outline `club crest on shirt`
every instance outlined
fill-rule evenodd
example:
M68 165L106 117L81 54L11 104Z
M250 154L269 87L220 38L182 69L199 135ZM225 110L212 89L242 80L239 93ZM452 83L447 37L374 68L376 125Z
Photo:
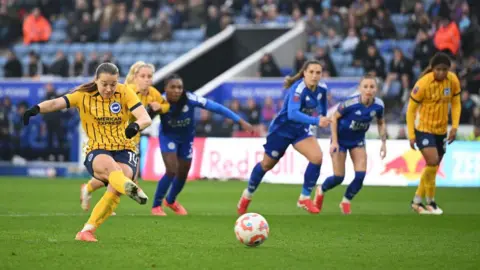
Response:
M413 94L415 94L419 91L419 87L417 86L415 86L413 90Z
M189 109L188 105L185 105L182 110L182 111L186 113L186 111L187 113Z
M321 100L322 96L322 93L319 93L317 96L317 100Z
M294 102L299 102L300 99L300 95L296 93L295 92L293 99Z
M377 114L376 113L375 111L371 111L370 114L371 117L373 117Z
M450 88L445 88L444 91L444 96L450 96L451 90Z
M121 111L121 104L117 102L114 102L110 104L110 108L109 106L111 112L117 114Z

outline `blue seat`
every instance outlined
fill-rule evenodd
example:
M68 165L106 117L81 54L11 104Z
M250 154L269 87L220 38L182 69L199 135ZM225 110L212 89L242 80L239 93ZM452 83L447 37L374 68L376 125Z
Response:
M234 23L236 24L243 25L248 24L250 23L249 19L243 16L235 16L234 19Z
M362 76L364 72L362 68L347 67L343 67L345 68L340 69L340 76L345 77L353 77Z
M336 68L336 69L343 68L341 67L345 66L344 55L340 53L336 52L332 52L330 55L333 62Z
M177 55L175 54L167 54L161 58L160 61L161 66L164 66L174 61L177 57Z
M53 31L50 37L50 41L53 42L57 42L57 43L66 41L67 37L67 34L62 30L55 30L57 31Z
M29 47L25 45L21 44L17 44L13 46L13 50L15 54L19 57L23 56L24 55L28 54L29 50Z
M140 43L138 42L130 42L128 43L123 43L124 48L124 52L133 53L137 51L140 46Z
M198 46L201 43L194 41L189 41L183 44L184 48L184 52L187 52Z
M142 42L138 48L138 51L144 53L154 53L155 51L155 44L151 42Z
M104 53L111 52L112 48L111 44L107 43L97 43L95 47L95 49L97 52L98 53Z
M173 40L180 41L184 41L189 40L189 32L186 30L177 30L173 32Z
M177 53L175 54L183 53L183 44L180 42L173 41L175 42L170 42L168 46L167 52L172 53Z
M120 43L116 43L111 46L111 52L116 55L116 54L120 54L126 51L126 46L124 44Z
M190 39L191 40L200 41L204 39L205 35L204 30L200 28L196 28L198 29L191 29L187 31L189 31Z
M0 66L3 67L7 61L8 59L5 57L0 57ZM3 70L2 68L1 70Z
M66 19L62 18L53 21L52 26L54 30L64 30L66 29L68 25L68 21Z

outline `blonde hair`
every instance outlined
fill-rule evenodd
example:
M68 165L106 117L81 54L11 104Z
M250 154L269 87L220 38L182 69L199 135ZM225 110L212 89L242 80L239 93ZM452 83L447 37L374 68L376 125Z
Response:
M133 84L134 82L135 75L138 73L141 68L146 67L150 68L153 71L151 72L155 72L155 68L153 64L150 64L143 61L137 61L131 66L125 80L125 84Z
M293 76L287 76L284 81L284 88L288 88L292 85L298 80L302 78L303 78L303 74L306 69L308 69L309 66L313 64L322 66L321 65L321 63L317 60L309 60L305 62L300 70Z

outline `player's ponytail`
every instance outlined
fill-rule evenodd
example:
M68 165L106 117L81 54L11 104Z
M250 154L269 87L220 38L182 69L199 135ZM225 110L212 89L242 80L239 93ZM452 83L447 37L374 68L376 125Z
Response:
M125 80L125 84L133 84L134 82L135 75L138 73L141 68L146 67L150 68L154 73L155 71L155 67L151 64L149 64L143 61L137 61L137 62L133 64L130 68Z
M119 74L119 70L117 66L112 63L107 62L99 65L96 70L95 75L95 79L99 79L97 78L102 74L118 75ZM97 86L94 79L94 81L89 82L81 85L74 89L72 92L80 91L83 92L93 92L97 90Z
M443 64L449 67L450 69L451 65L451 61L449 56L445 53L441 52L437 52L430 60L429 64L425 70L421 73L420 78L429 73L433 71L434 67L438 65Z
M318 60L309 60L305 62L300 70L293 76L287 76L284 81L284 88L288 88L299 79L303 78L303 74L306 69L312 64L322 65L321 64Z

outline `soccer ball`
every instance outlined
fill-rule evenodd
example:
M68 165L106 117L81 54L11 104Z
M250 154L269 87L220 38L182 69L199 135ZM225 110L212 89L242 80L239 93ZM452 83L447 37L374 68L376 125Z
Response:
M255 213L246 213L238 218L235 224L234 230L237 238L240 242L246 245L251 247L255 247L261 245L268 238L269 232L269 226L265 218L259 214Z

